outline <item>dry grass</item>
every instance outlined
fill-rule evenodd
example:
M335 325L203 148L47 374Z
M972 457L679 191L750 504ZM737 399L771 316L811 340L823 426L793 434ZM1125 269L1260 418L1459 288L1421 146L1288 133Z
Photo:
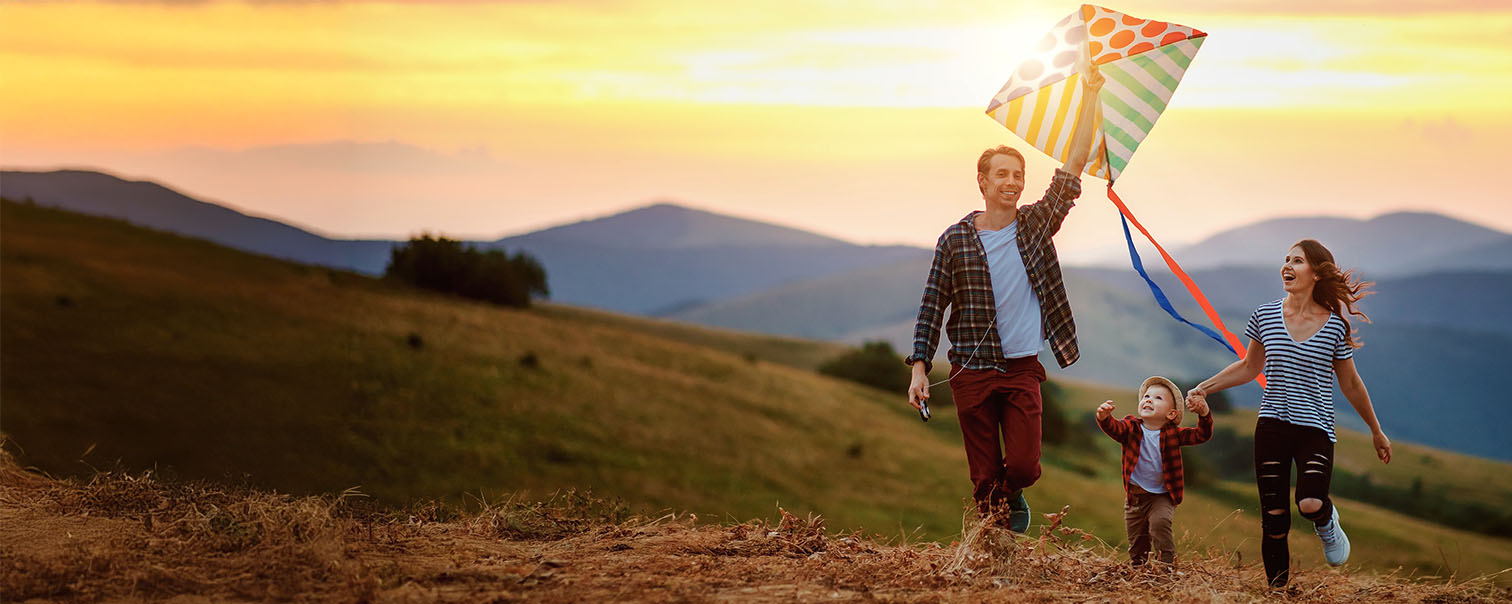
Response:
M1216 549L1181 561L1177 572L1131 572L1117 551L1081 530L1062 526L1068 510L1046 515L1037 537L1015 535L977 522L967 522L960 541L950 544L886 544L858 533L830 534L818 516L802 518L779 509L780 520L720 525L700 523L694 515L626 516L624 505L570 490L545 501L477 502L467 510L433 503L403 510L381 507L355 493L318 497L296 497L206 483L162 482L150 474L102 473L87 481L59 481L20 469L9 456L0 452L0 559L0 591L9 602L39 598L78 602L180 598L184 601L666 601L812 601L1247 602L1265 600L1349 602L1497 602L1512 598L1512 590L1494 587L1489 580L1453 581L1301 570L1289 590L1262 590L1260 570Z

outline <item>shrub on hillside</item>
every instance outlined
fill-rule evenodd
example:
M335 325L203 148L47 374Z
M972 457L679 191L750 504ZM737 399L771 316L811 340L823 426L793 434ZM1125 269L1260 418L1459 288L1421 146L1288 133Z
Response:
M894 351L890 344L884 341L868 341L860 348L849 351L823 364L819 369L820 373L878 388L889 392L902 393L908 388L911 377L909 367L903 364L903 357Z
M501 250L482 251L456 240L425 235L392 250L390 262L385 271L385 277L399 280L422 288L515 307L528 307L532 296L547 297L549 293L544 269L536 259L520 251L512 256Z

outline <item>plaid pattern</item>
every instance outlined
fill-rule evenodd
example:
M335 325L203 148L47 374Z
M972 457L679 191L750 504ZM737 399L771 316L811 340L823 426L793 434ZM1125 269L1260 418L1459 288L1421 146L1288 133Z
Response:
M904 363L925 362L926 371L931 368L946 308L954 306L945 327L952 346L947 356L952 364L970 369L993 369L1005 372L1005 360L996 328L991 330L996 314L996 304L984 251L974 221L981 211L974 211L946 229L938 241L932 266L926 283L914 333L914 350ZM1068 367L1079 358L1074 322L1064 287L1061 269L1052 240L1081 191L1080 176L1058 169L1041 201L1018 208L1018 245L1028 278L1040 303L1043 335L1047 337L1060 368Z
M1200 416L1197 428L1184 428L1168 423L1161 430L1162 472L1163 484L1175 504L1180 504L1183 498L1184 468L1180 447L1201 444L1212 438L1213 421L1210 413L1208 416ZM1099 427L1122 446L1122 473L1127 501L1132 503L1134 498L1130 489L1132 472L1137 464L1142 440L1142 419L1131 415L1117 421L1110 417L1097 420Z

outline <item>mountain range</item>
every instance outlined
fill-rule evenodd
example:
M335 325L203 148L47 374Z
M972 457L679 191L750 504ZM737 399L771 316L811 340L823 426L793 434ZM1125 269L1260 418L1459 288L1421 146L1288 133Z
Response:
M1323 239L1348 266L1361 268L1379 292L1360 305L1375 323L1353 322L1367 345L1356 357L1388 432L1410 440L1484 456L1512 459L1496 427L1512 421L1512 407L1497 404L1502 393L1491 377L1505 372L1504 353L1512 344L1512 235L1437 214L1396 213L1370 219L1286 218L1265 221L1219 234L1175 252L1236 334L1254 307L1282 296L1275 254L1302 236ZM473 245L531 252L544 263L555 301L715 326L852 343L881 338L903 352L911 348L912 325L932 251L910 246L862 246L799 230L661 203L619 214ZM376 274L382 271L394 241L337 240L191 198L154 183L131 182L92 171L0 172L0 196L128 220L268 255ZM1162 313L1139 276L1129 269L1066 266L1066 279L1082 342L1082 360L1061 374L1107 384L1132 384L1155 372L1168 375L1184 386L1219 369L1233 358L1227 350ZM1151 273L1187 319L1207 323L1172 274ZM1359 427L1354 411L1336 394L1339 421ZM1240 405L1259 400L1253 384L1235 392Z
M1414 212L1395 212L1364 220L1332 217L1278 218L1228 230L1174 252L1187 270L1235 266L1279 267L1281 256L1290 245L1303 238L1321 239L1342 265L1360 269L1371 277L1382 278L1441 271L1512 270L1512 234L1455 219L1441 214Z
M880 265L921 253L918 248L903 246L863 246L794 229L709 213L669 204L657 204L620 214L491 241L468 241L479 248L530 252L546 267L553 300L631 313L659 313L760 290L792 281L821 277ZM154 182L130 181L95 171L64 170L47 172L0 171L0 195L10 199L125 220L138 225L211 240L239 249L286 259L379 275L385 268L395 241L331 239L276 221L244 214L225 206L195 199Z

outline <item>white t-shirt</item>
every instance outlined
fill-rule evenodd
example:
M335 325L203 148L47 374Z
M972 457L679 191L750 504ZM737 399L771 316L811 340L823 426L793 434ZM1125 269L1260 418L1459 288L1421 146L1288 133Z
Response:
M1019 358L1037 356L1043 347L1042 317L1039 301L1030 283L1017 242L1017 220L1000 230L994 231L977 229L984 250L995 299L997 319L996 325L1005 358Z
M1139 458L1131 474L1131 481L1149 493L1165 493L1166 489L1163 482L1162 466L1163 460L1160 441L1160 430L1154 430L1140 425L1143 435L1140 449Z

